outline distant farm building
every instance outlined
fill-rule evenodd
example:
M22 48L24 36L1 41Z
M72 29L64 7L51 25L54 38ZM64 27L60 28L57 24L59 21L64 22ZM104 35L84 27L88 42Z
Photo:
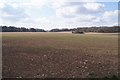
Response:
M74 34L84 34L84 31L78 30L76 30L71 32Z

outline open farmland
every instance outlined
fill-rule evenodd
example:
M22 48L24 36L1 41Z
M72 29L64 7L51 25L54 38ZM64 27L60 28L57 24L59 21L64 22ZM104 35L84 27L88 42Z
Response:
M3 49L3 78L10 77L16 78L15 77L31 78L35 77L36 78L46 78L44 77L51 78L71 78L75 77L78 78L97 77L101 77L117 75L118 70L118 36L115 34L81 34L61 33L54 33L50 32L42 33L23 32L14 32L10 33L3 33L3 39L2 45Z

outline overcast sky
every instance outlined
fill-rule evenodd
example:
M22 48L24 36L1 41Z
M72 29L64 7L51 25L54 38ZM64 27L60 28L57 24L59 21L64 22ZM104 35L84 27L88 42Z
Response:
M0 0L0 25L8 25L22 27L22 26L30 28L31 27L45 29L50 30L48 29L57 28L73 28L83 26L95 26L110 25L110 26L119 24L118 23L118 2L116 2L120 0L112 0L112 2L106 2L103 0L101 0L101 2L97 0L92 0L89 2L87 2L91 0L79 0L74 1L66 0Z

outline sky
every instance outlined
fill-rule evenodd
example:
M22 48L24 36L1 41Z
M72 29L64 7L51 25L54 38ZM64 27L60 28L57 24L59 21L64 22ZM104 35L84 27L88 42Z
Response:
M48 30L55 28L60 28L58 29L65 28L74 28L81 27L100 26L109 26L118 25L118 1L120 0L107 0L109 1L101 0L102 1L94 0L55 0L0 0L0 25L14 26L21 27L25 27L29 28L33 27L34 28L38 28Z

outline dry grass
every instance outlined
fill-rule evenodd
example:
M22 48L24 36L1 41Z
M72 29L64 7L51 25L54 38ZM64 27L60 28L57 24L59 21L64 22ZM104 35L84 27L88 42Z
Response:
M118 37L117 35L105 34L95 35L97 34L81 34L53 33L47 32L49 33L35 33L29 32L23 33L17 32L19 33L3 33L3 45L2 43L3 51L3 77L25 77L23 78L30 77L40 78L45 77L49 78L49 77L53 78L53 77L57 78L80 77L84 78L89 77L103 77L107 76L109 77L113 75L117 75L118 57L118 45L117 47L118 41Z

